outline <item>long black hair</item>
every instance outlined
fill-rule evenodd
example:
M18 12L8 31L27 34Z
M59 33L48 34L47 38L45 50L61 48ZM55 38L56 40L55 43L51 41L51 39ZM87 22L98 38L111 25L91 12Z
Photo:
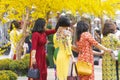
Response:
M55 30L56 30L60 27L58 26L65 27L70 27L70 19L65 16L61 16L58 20L58 22L57 22Z
M58 21L59 25L60 26L65 27L69 27L70 25L70 19L65 16L61 16Z
M45 19L41 18L38 18L35 22L32 32L33 34L33 32L37 32L41 33L45 31L44 27L46 23Z
M55 29L57 31L59 27L59 22L57 22Z
M89 28L89 26L86 22L82 21L79 21L77 24L76 30L77 40L79 41L82 33L85 32L87 32Z

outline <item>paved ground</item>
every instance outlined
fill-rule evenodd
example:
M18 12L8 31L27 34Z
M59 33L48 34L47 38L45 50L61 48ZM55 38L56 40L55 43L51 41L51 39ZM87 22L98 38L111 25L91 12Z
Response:
M95 80L102 80L102 78L101 67L99 66L95 66ZM48 69L48 79L46 80L55 80L54 73L54 69ZM27 77L19 77L18 80L27 80Z
M9 57L8 55L2 55L1 57L0 55L0 59L10 58Z
M95 80L102 80L102 75L101 66L94 66L95 70L94 73L95 71ZM55 80L54 73L54 69L48 69L48 79L46 80ZM27 80L27 77L18 77L18 80ZM0 59L8 58L8 56L0 56Z

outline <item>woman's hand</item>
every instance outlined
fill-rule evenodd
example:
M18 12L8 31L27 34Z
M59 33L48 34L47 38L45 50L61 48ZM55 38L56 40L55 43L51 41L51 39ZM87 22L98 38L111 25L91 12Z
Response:
M111 49L107 49L106 52L111 53L112 53L113 50Z
M104 55L104 52L98 52L100 53L97 55L102 56Z
M111 54L109 55L111 55L113 59L115 59L115 55L113 54L113 50L112 49L108 49L105 51Z
M35 64L36 64L36 60L35 57L32 57L31 59L31 67L34 67L32 65Z
M75 63L76 61L73 55L71 55L72 61L72 63Z
M72 50L76 52L77 53L79 53L79 49L74 45L72 45Z
M72 63L75 63L76 62L75 58L72 58Z

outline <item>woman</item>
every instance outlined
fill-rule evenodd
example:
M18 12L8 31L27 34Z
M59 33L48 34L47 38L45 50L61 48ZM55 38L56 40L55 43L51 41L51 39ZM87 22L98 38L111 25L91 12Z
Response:
M94 46L102 50L106 51L110 53L112 50L108 49L97 42L88 31L89 27L89 25L83 21L79 21L77 24L76 30L77 36L77 40L76 44L78 49L79 49L80 52L78 53L82 52L83 53L78 55L78 60L82 60L88 62L92 64L92 71L93 71L91 75L89 76L80 75L80 80L94 80L94 64L93 53L92 46Z
M15 60L16 58L16 50L17 44L20 40L22 37L22 31L23 31L20 26L20 23L19 22L14 20L14 21L11 22L10 29L10 36L11 48L9 56L10 58Z
M57 27L56 26L57 30L56 35L53 37L57 38L53 40L55 40L54 43L55 47L58 48L59 48L57 55L56 61L56 65L57 77L59 80L67 80L69 66L70 64L70 58L72 57L73 58L72 52L71 49L72 34L70 30L69 29L70 25L70 21L67 17L63 16L61 16L58 21L57 25L59 25L59 28Z
M119 45L120 47L120 42L118 38L117 38L115 34L116 32L116 26L113 22L109 21L110 22L106 22L104 25L103 32L102 44L106 47L110 48L114 50L116 50ZM116 61L111 57L109 53L106 52L103 56L102 63L102 68L103 66L102 71L102 76L103 80L119 80L120 78L119 76L119 79L116 73ZM120 75L120 65L119 67L118 65L119 68L118 69L119 71L118 71Z
M56 30L45 30L45 25L46 23L44 19L42 18L38 18L35 22L32 32L32 44L31 59L31 67L32 65L32 64L36 63L37 65L37 67L40 71L40 78L36 80L47 80L47 69L46 58L46 54L45 45L47 41L46 39L48 35L52 34L56 32Z

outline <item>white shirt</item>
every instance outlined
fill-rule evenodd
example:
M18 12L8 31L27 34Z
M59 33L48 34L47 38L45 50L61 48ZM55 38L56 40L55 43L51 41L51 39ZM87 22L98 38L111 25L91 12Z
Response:
M119 39L120 41L120 31L118 29L115 34L117 39Z

